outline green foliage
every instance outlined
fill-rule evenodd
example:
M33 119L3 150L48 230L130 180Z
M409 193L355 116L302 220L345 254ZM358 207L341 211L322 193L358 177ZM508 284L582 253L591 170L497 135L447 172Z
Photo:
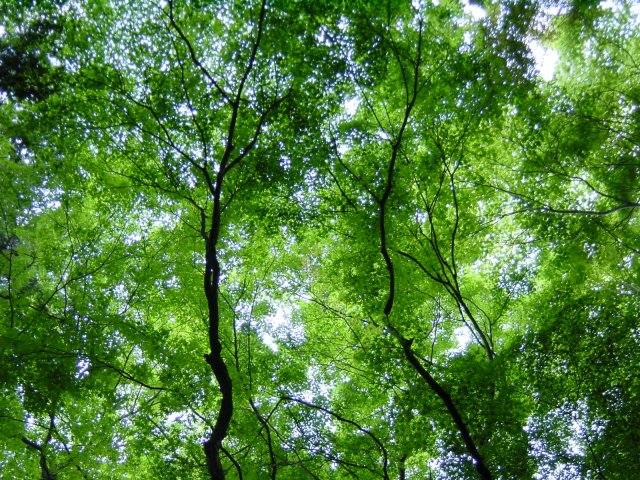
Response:
M476 16L458 1L374 2L147 2L116 0L88 2L10 2L0 7L0 331L0 467L2 478L222 478L207 463L202 444L212 439L230 397L234 408L218 452L227 479L633 478L638 467L639 327L639 106L640 18L633 2L575 2L553 8L545 2L475 2ZM537 43L554 49L559 58L552 82L535 74ZM230 383L218 374L223 363Z

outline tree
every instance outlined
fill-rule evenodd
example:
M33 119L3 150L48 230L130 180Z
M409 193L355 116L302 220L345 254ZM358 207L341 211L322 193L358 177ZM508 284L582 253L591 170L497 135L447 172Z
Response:
M18 1L0 8L5 19L0 44L2 192L0 356L7 367L0 373L2 470L14 478L238 478L242 479L355 478L630 478L639 459L633 407L637 401L638 181L638 12L630 2L553 5L542 2L366 2L351 6L335 2L135 2L41 2L33 9ZM560 54L553 82L537 76L531 45L540 41Z

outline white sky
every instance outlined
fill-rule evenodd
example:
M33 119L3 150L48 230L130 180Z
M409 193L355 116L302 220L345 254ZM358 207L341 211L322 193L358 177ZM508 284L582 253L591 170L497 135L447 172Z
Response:
M530 40L529 46L534 57L536 68L542 78L546 81L552 81L555 69L558 58L558 52L552 49L545 47L536 40Z

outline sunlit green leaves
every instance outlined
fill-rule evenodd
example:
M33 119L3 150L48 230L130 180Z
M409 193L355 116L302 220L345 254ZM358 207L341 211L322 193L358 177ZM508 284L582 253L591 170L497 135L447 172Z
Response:
M637 464L638 291L638 11L630 1L553 6L544 2L485 2L471 6L457 2L283 2L266 2L262 24L260 2L40 2L32 8L19 1L3 7L0 61L5 68L0 84L0 315L0 391L1 470L11 478L45 477L47 468L62 478L208 478L202 446L215 424L222 397L208 364L210 307L203 293L207 238L217 228L219 339L232 382L235 408L221 456L227 478L474 478L480 474L469 443L475 446L493 478L631 478ZM555 49L559 56L554 78L544 82L534 75L534 42Z

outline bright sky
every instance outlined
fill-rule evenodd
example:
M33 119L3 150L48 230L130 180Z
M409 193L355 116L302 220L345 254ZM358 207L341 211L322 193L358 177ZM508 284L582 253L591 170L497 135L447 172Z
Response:
M536 68L540 75L545 81L549 81L553 79L555 68L558 58L558 52L552 49L545 47L536 40L529 41L529 46L533 54L536 65Z

